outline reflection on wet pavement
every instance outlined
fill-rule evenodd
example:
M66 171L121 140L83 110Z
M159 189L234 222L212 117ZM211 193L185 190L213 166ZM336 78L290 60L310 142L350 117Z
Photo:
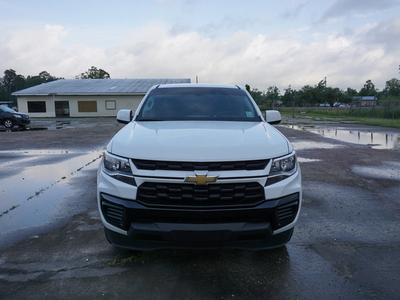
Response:
M400 150L400 134L394 133L370 132L364 131L337 129L339 128L331 129L323 128L312 126L284 126L291 129L306 131L311 132L330 138L346 142L360 144L364 145L368 145L372 148L377 149L389 149Z
M352 166L352 172L357 174L358 175L362 176L375 178L382 179L400 180L400 162L382 162L382 165L378 166Z
M314 162L318 162L323 160L320 159L311 159L307 158L297 157L297 161L301 163Z
M306 141L298 142L294 141L292 142L291 143L295 150L314 149L329 149L340 148L344 146L332 144L327 143L323 143L310 141Z
M1 181L0 198L0 244L4 246L6 237L12 236L12 232L16 230L20 231L31 227L44 225L58 219L68 218L69 210L61 209L64 198L73 194L70 185L70 181L79 176L79 172L97 169L102 151L81 152L67 151L47 151L0 151L0 177Z
M49 119L51 120L32 120L31 124L23 127L15 126L11 128L0 127L0 132L7 132L30 131L36 131L51 130L55 130L67 128L73 128L77 125L81 123L85 123L85 121L83 120L64 120L66 121L53 120Z

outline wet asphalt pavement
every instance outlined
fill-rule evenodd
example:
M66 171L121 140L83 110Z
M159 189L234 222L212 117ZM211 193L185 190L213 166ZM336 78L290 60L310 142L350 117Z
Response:
M44 129L0 133L0 299L397 299L400 292L400 150L375 149L373 144L368 145L348 143L310 132L282 126L278 127L294 145L301 165L303 178L303 205L300 218L291 241L284 248L257 252L237 250L166 250L140 253L115 249L106 241L96 204L96 173L102 151L110 139L122 126L113 119L34 119L31 127ZM354 130L362 132L386 132L400 134L399 129L388 129L351 124L331 124L322 122L316 126ZM287 119L286 124L311 126L307 120Z

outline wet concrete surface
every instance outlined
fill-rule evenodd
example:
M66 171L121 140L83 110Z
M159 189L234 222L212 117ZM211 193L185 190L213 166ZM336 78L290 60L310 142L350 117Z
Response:
M96 172L97 167L103 151L101 150L84 152L80 151L31 151L2 151L0 162L1 167L0 178L2 188L0 192L0 240L0 249L29 236L33 228L37 231L41 228L46 229L52 224L61 224L63 220L67 220L73 215L87 210L87 205L82 203L79 198L74 198L73 182L79 178L81 173Z
M363 145L367 145L374 149L379 149L400 150L400 133L390 131L381 128L380 130L384 132L379 132L379 129L375 128L372 129L367 126L349 128L350 126L320 126L301 125L303 126L287 125L288 128L316 133L329 138L335 139L346 142L359 144Z
M182 299L397 299L400 292L400 199L400 154L398 150L374 149L369 145L343 142L310 132L279 126L279 130L283 132L294 145L302 168L304 193L301 215L292 239L286 247L274 250L257 252L234 250L170 250L139 253L115 249L106 241L96 205L96 170L101 152L113 135L122 127L112 119L83 119L62 125L60 129L1 132L0 159L0 299ZM340 124L344 128L360 128L380 132L385 129L354 124ZM286 125L302 125L300 120L285 119ZM37 120L39 126L53 121ZM400 133L399 129L386 129L393 133ZM339 124L318 124L333 127Z

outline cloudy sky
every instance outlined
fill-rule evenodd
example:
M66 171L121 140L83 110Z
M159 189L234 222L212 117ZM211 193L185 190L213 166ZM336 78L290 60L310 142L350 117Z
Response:
M201 83L248 84L253 88L264 90L274 84L282 90L290 85L295 88L316 84L327 76L327 85L344 89L351 87L359 90L367 80L371 79L378 89L383 89L386 81L392 78L399 78L400 50L400 0L122 0L105 1L79 0L58 1L50 0L0 0L0 72L13 68L18 74L34 76L45 70L54 76L70 79L94 66L106 70L112 78L191 78L193 83L197 75Z

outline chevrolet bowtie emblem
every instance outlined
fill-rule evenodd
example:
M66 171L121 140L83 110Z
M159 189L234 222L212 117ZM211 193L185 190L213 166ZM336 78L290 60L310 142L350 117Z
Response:
M219 176L215 176L207 177L207 175L196 175L196 177L187 176L184 181L187 182L192 182L198 185L205 185L212 182L216 182L218 177Z

